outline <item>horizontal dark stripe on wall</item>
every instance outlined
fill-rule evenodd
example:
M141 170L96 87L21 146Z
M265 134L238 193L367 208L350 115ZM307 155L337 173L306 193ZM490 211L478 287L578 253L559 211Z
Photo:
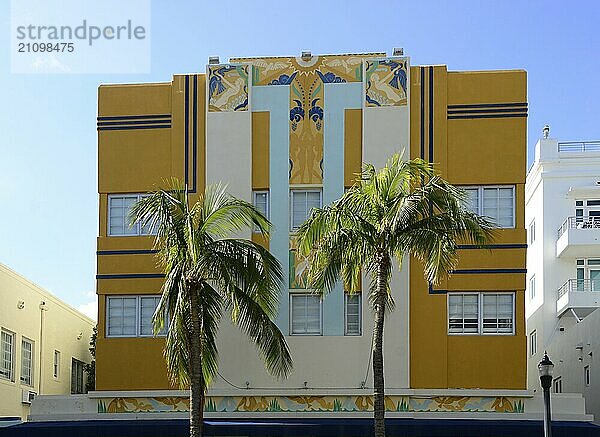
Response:
M156 129L171 128L171 124L158 124L154 125L147 125L125 126L100 126L96 129L98 130L124 130L147 129Z
M492 118L517 118L528 117L527 113L521 113L517 114L484 114L462 115L448 115L448 119L469 119Z
M429 294L447 294L448 290L438 289L434 289L430 283L429 288Z
M97 126L103 126L122 125L126 126L133 125L137 125L160 124L169 124L172 122L169 120L164 121L160 120L132 120L130 121L101 121L97 123Z
M499 103L477 104L456 104L448 105L448 109L455 109L476 108L492 108L515 107L527 107L529 103L525 102L516 103L512 102L510 103Z
M496 109L448 109L448 114L468 114L489 113L493 114L506 113L522 113L527 112L527 108L500 108Z
M150 249L142 249L138 250L100 250L95 253L100 256L105 255L122 255L145 254L154 254L158 252L158 250Z
M95 279L127 279L148 278L164 278L166 275L159 273L141 273L137 274L97 274Z
M513 273L518 274L523 274L527 273L527 269L510 269L512 268L502 269L497 268L495 269L460 269L451 271L452 274L509 274Z
M170 114L156 114L154 115L135 115L113 116L98 116L97 119L98 121L115 120L124 120L147 119L157 119L170 118L173 116Z
M490 244L488 245L479 246L475 245L457 245L457 249L527 249L527 244Z

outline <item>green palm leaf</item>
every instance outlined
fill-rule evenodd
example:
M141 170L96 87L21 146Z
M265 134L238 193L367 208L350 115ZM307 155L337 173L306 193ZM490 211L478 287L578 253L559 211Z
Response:
M176 178L165 183L167 188L157 190L135 204L130 213L130 221L156 230L155 247L158 251L158 260L166 276L160 300L152 319L155 335L168 325L164 354L170 379L181 387L191 387L190 418L190 432L194 437L202 434L204 394L218 371L218 357L217 340L219 323L225 313L229 313L233 322L238 325L256 345L268 371L278 377L285 377L292 369L292 359L284 337L273 321L279 306L279 293L283 283L282 268L276 258L265 248L251 241L228 237L252 227L267 237L272 223L249 203L230 196L223 185L208 186L195 204L190 205L187 187Z
M495 225L465 208L466 194L440 178L432 164L420 159L403 161L400 154L394 154L382 169L378 169L367 163L353 186L337 201L330 205L313 211L310 218L299 228L296 241L299 252L309 260L308 282L310 287L320 292L328 293L341 278L345 290L349 292L359 291L362 273L370 275L369 300L374 313L373 366L375 394L375 433L377 437L383 437L385 433L384 422L383 331L386 311L394 309L394 299L389 285L392 274L392 259L396 259L401 269L403 257L410 255L420 260L424 267L425 279L434 284L457 265L457 243L465 241L480 246L492 240Z

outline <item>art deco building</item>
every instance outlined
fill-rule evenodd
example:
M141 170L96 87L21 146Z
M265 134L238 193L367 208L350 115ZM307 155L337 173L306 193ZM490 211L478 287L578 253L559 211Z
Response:
M306 52L300 57L235 58L224 64L213 58L204 73L177 75L164 83L101 85L98 91L98 180L100 229L97 244L97 291L99 302L99 333L97 347L97 392L88 395L86 409L100 417L133 417L149 410L157 415L187 411L186 392L171 391L162 354L164 338L151 336L151 319L163 281L148 229L126 225L127 209L144 194L159 187L165 178L176 176L187 183L193 202L208 184L225 182L231 194L254 203L267 214L275 227L269 241L262 241L277 257L290 277L281 292L277 324L286 336L294 359L294 371L284 382L271 379L246 336L226 322L221 325L219 374L207 400L207 417L227 418L270 417L367 418L372 412L370 357L372 316L365 296L346 296L341 286L322 299L305 288L302 262L296 255L291 237L313 208L335 201L352 184L364 161L380 168L395 151L433 162L443 177L469 191L471 209L494 220L500 226L495 243L484 249L465 244L460 246L460 266L438 286L426 283L420 263L407 258L391 282L397 309L387 318L385 338L386 404L389 418L430 416L541 419L541 399L526 389L525 280L526 276L525 185L527 107L526 71L449 71L446 66L411 66L409 57L375 53L314 56ZM565 395L554 403L561 419L583 418L581 396ZM39 417L49 413L40 402ZM246 238L258 239L249 229Z

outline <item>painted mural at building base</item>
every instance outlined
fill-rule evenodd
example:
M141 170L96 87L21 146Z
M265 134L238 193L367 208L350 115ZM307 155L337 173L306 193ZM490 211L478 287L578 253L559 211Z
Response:
M345 396L208 396L205 403L205 412L232 413L312 412L373 412L373 395ZM492 396L385 396L386 412L465 412L510 413L525 413L524 401L516 397ZM175 396L171 397L119 397L98 399L98 413L146 413L185 412L189 411L189 397Z

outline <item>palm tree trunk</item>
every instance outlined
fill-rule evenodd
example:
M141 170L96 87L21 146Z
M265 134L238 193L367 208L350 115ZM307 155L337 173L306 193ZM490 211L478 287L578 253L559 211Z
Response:
M374 310L373 345L372 353L374 390L374 424L375 437L385 437L385 394L383 352L383 342L384 328L385 308L387 297L387 283L390 261L388 255L381 255L376 278L377 286Z
M191 370L190 374L191 378L190 403L190 437L201 437L203 434L203 422L205 395L205 385L202 371L201 342L201 321L198 302L198 296L192 291L190 300L192 329L190 343L190 349L189 353Z

